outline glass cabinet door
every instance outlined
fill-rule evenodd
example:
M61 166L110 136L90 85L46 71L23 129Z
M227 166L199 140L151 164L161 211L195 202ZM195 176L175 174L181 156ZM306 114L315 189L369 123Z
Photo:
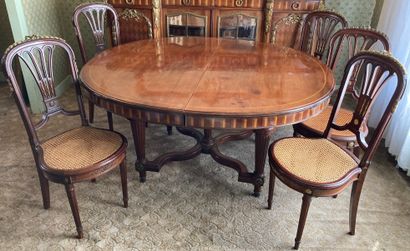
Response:
M218 36L220 37L232 39L256 40L257 22L257 17L254 17L241 14L234 15L218 17Z
M171 14L166 16L167 34L168 37L179 36L206 36L206 29L207 17L190 13L180 13L176 14Z

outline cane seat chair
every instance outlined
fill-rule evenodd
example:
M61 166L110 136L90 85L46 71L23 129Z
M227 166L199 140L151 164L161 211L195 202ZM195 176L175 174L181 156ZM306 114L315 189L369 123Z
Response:
M324 134L321 138L303 138L297 137L280 139L270 145L269 153L270 173L268 203L268 209L272 208L275 177L277 177L289 187L303 194L303 200L294 249L298 250L312 197L328 197L337 195L346 189L349 185L353 183L350 201L350 215L349 219L351 236L355 234L357 210L361 192L365 177L373 156L382 138L383 133L391 118L404 92L406 83L405 71L399 62L386 53L374 52L360 52L351 58L348 62L335 104L332 109ZM394 91L373 134L365 138L360 128L378 95L388 84ZM341 104L350 80L357 71L365 77L356 83L360 87L357 92L358 96L358 102L353 112L353 116L343 125L337 124L336 119L340 110ZM330 130L347 131L352 132L364 153L360 159L344 148L332 141L329 137Z
M339 65L340 59L343 55L346 55L348 60L361 51L366 51L378 48L384 51L389 51L390 47L388 39L386 35L371 28L345 28L336 32L332 37L330 41L329 51L326 64L334 71L335 71ZM306 137L321 137L326 127L333 107L330 105L321 113L317 116L310 119L302 123L295 124L293 127L294 131L294 136L299 135ZM357 154L360 154L359 148L354 133L348 130L343 131L333 130L330 133L332 139L343 145ZM358 77L357 70L355 70L354 73L349 81L346 92L350 96L352 103L357 102L358 94L354 87ZM347 108L341 108L338 114L336 124L345 124L349 122L353 115L352 111L346 107ZM366 124L367 116L360 130L365 137L368 132L367 122Z
M120 166L124 208L128 206L127 177L127 171L125 163L127 142L126 138L119 133L109 130L94 128L89 126L84 111L74 52L66 42L59 38L31 36L22 42L10 46L2 59L2 64L28 135L39 177L44 209L50 208L49 181L64 184L79 238L84 237L73 183L94 179ZM72 78L75 86L78 110L68 111L61 106L56 94L54 72L54 55L58 49L59 55L68 55ZM45 109L39 122L35 123L33 118L25 104L21 89L16 77L13 65L18 59L27 67L33 76L35 81L26 83L38 87L42 97L42 102ZM64 132L47 139L39 139L38 130L46 125L47 121L55 115L74 116L80 116L81 126Z
M75 32L80 49L82 61L84 65L91 57L88 56L86 50L86 36L83 36L81 29L80 17L82 16L86 19L91 31L95 47L95 52L99 53L105 50L108 46L108 40L105 35L106 31L106 27L107 13L109 13L111 17L107 19L111 22L110 29L112 34L111 39L112 46L117 46L120 42L120 32L118 16L115 10L111 5L104 3L85 3L76 7L73 14L72 20ZM94 105L90 99L88 103L89 107L89 119L90 123L94 123ZM113 130L112 112L107 111L108 122L110 130Z
M299 46L297 46L300 50L320 59L325 57L330 39L335 32L339 29L348 27L348 23L344 17L338 13L326 10L319 11L315 11L308 14L305 18L302 26L301 33L299 41Z

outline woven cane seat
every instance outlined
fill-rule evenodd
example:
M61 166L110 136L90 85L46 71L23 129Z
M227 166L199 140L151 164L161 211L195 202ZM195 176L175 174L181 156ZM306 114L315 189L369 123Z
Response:
M65 170L78 170L90 166L108 158L118 150L123 145L123 139L118 133L106 130L99 129L91 127L80 127L63 133L45 141L41 146L43 150L44 160L48 167L52 169L64 171Z
M319 133L323 133L325 130L331 114L333 108L332 106L328 106L324 111L317 116L314 117L302 123L305 126L310 128ZM350 122L352 119L353 115L352 111L351 111L341 108L336 116L336 124L341 126L346 124ZM347 130L344 131L332 130L331 133L332 136L354 138L355 136L351 131Z
M310 182L317 183L331 183L336 181L343 177L351 170L358 168L358 164L355 159L334 143L326 139L292 138L286 138L275 142L271 155L272 154L279 167L296 176L300 179Z

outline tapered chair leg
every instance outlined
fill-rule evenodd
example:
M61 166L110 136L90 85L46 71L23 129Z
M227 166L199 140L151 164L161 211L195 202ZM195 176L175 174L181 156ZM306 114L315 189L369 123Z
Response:
M127 168L124 160L120 165L121 181L122 186L123 198L124 207L127 208L128 206L128 196L127 179Z
M77 231L78 235L77 238L82 239L83 237L83 231L81 222L79 212L75 191L73 184L69 183L71 184L65 184L65 187L69 202L76 226Z
M269 185L268 202L268 209L270 210L272 207L273 197L275 181L275 175L273 171L271 169L270 172Z
M38 169L38 173L40 184L42 194L43 204L44 209L49 209L50 207L50 199L49 188L49 184L48 180L44 177L43 173L39 170Z
M107 116L109 128L109 130L113 131L114 127L113 129L113 117L111 112L107 111Z
M355 235L356 222L358 206L360 198L362 187L363 185L363 181L359 180L353 183L350 201L349 220L350 230L349 234L351 235Z
M312 197L309 195L304 194L302 200L303 201L302 204L300 216L298 225L297 234L295 241L295 244L293 249L298 249L301 241L301 239L306 221L307 216Z
M173 130L172 126L167 125L167 131L168 135L172 135L173 131Z
M94 122L94 104L90 101L88 102L89 110L89 122L92 123Z

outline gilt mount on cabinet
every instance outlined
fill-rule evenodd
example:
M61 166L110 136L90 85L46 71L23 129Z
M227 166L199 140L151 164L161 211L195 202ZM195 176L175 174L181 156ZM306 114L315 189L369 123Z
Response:
M270 42L272 38L272 29L275 28L274 41L282 45L290 45L288 41L293 41L297 33L296 26L288 25L281 20L290 15L297 15L302 17L308 13L315 10L324 5L325 0L107 0L119 11L123 11L127 9L135 9L143 13L151 20L154 38L169 36L199 36L222 37L228 38ZM136 30L128 27L121 27L121 36L127 36L127 32ZM137 24L128 23L125 25L141 25ZM277 27L283 23L283 27Z

